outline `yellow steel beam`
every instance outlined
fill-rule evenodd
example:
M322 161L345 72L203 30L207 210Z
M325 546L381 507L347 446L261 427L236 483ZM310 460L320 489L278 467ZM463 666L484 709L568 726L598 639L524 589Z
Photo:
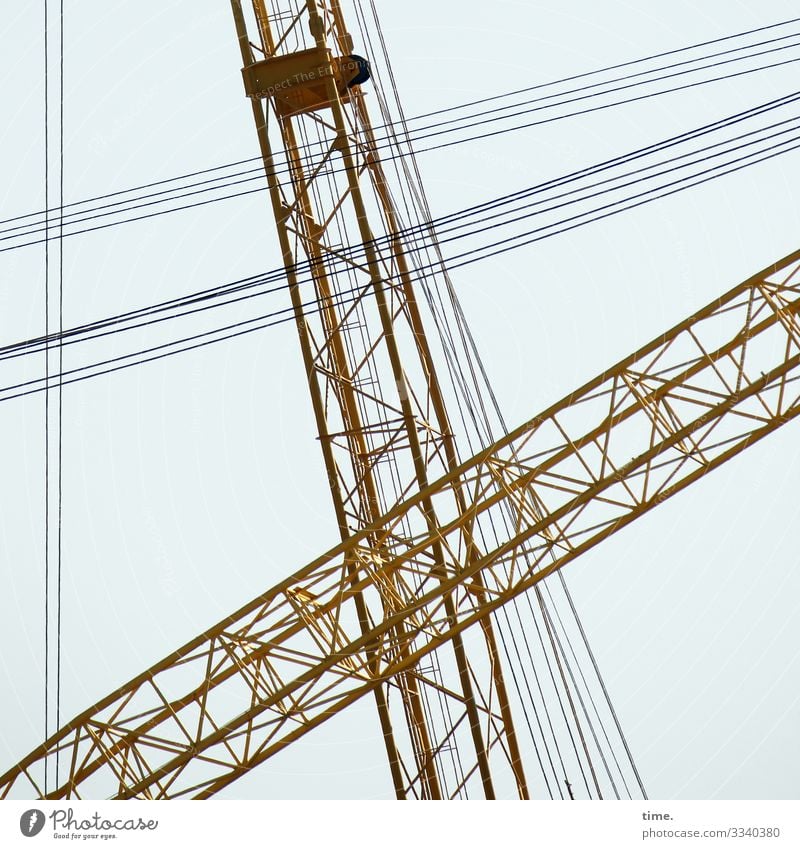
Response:
M0 798L43 796L44 761L58 755L69 766L68 778L47 798L117 797L164 798L207 798L365 695L412 669L419 660L600 542L800 414L800 250L748 280L603 373L380 518L375 526L346 540L84 712L0 778ZM516 519L492 551L478 552L470 542L477 517L503 507ZM465 510L447 515L434 536L428 531L425 503L441 501L456 485L469 496ZM401 525L418 529L389 561L381 557L381 537L395 534ZM372 628L362 634L355 605L359 597L368 607ZM446 552L446 575L438 574L436 545ZM456 605L455 622L445 606L447 597Z

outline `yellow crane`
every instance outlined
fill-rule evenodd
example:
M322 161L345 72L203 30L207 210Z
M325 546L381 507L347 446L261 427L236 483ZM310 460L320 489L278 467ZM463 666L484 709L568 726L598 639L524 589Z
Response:
M443 272L438 264L421 269L392 195L362 86L370 74L348 31L338 0L253 4L250 22L239 0L232 0L245 91L251 103L327 476L341 538L338 545L70 721L0 779L0 797L95 798L207 798L366 695L376 704L396 797L533 796L524 752L515 727L494 614L563 566L800 413L799 251L754 276L467 460L460 458L418 298L422 280ZM55 787L44 792L43 765L58 758L61 768ZM447 754L456 749L462 762L457 770L448 766Z

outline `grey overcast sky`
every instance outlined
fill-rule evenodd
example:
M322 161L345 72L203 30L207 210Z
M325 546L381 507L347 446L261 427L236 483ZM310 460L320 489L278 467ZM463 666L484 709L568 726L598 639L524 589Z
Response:
M64 715L69 717L336 542L294 328L289 325L70 387L64 394ZM798 497L800 433L795 422L569 566L567 577L652 798L797 798L800 776ZM765 265L797 248L799 151L690 191L455 273L455 282L508 422L520 422ZM65 0L65 199L69 202L257 154L228 1ZM787 0L675 0L402 1L378 0L405 110L412 115L792 18L798 5ZM266 196L257 194L65 240L65 324L69 326L277 267L280 261ZM434 214L446 213L622 153L797 90L797 64L419 157ZM0 772L42 741L43 399L37 396L0 405ZM42 4L25 2L7 10L0 25L0 195L3 219L43 208ZM371 704L366 702L227 790L227 797L386 797L391 790ZM5 344L43 332L44 253L38 246L0 254L0 341ZM125 351L127 343L111 340L95 349L101 358Z

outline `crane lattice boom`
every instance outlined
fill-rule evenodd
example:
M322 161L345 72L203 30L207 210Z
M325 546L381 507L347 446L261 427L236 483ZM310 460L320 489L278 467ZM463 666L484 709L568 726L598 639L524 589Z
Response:
M58 752L69 776L48 798L207 798L357 700L413 668L422 658L474 625L483 626L490 613L800 413L800 250L738 286L389 512L372 526L346 540L81 714L0 779L0 798L43 796L43 764ZM504 504L516 521L492 551L475 545L474 528L479 516ZM491 699L478 705L490 753L502 745L498 704ZM416 529L387 560L382 543L409 525ZM431 534L425 513L429 502L442 506L440 526ZM458 485L468 497L464 511L453 511L452 489ZM366 603L370 627L362 634L357 600Z

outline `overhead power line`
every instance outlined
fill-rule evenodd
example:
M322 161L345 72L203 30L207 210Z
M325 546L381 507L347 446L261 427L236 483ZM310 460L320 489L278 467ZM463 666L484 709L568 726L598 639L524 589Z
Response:
M682 47L590 71L467 102L459 105L439 109L406 119L409 124L422 119L500 100L509 97L599 75L611 71L717 44L794 24L800 22L800 18L794 18L761 27ZM260 157L256 156L243 159L126 189L113 192L52 208L46 211L61 213L62 209L109 198L166 184L171 182L203 175L227 168L260 161ZM44 215L46 210L40 210L9 218L0 220L0 225L36 215ZM374 125L374 129L397 127L404 122L393 121ZM796 32L773 40L794 37ZM732 50L745 49L753 45L746 45ZM686 61L699 61L708 56Z
M634 193L576 214L444 257L448 268L454 270L578 228L702 184L753 165L769 160L800 147L800 130L795 135L776 143L643 191ZM128 368L252 333L294 320L292 308L286 307L268 313L138 351L72 369L57 376L67 385ZM370 296L368 284L364 287L352 287L325 298L313 298L303 302L303 310L307 315L330 303L344 305L363 295ZM0 387L0 402L43 392L43 378ZM281 269L193 296L198 302L232 286L243 288L261 285L266 281L279 279L285 272ZM24 346L29 346L34 353L44 341L39 339L0 349L0 358L18 354ZM439 269L436 262L418 268L411 276L412 281L422 279ZM513 219L513 223L530 219L536 213L528 212ZM486 231L480 227L467 235ZM119 319L113 318L103 321L112 324ZM454 239L443 239L440 243L445 244ZM144 314L155 307L136 312ZM270 291L284 288L283 284ZM303 282L313 279L310 275Z
M784 136L783 143L791 143L800 114L737 135L645 164L631 171L620 171L623 166L651 158L656 154L677 148L800 103L800 92L796 92L622 155L518 191L402 229L399 233L416 253L428 245L433 227L440 244L480 233L569 206L651 179ZM0 347L0 361L35 353L57 343L67 345L153 324L281 291L286 288L284 268L274 270L68 329L61 334L39 337ZM364 253L364 245L351 245L341 248L333 269L361 259ZM311 281L315 263L307 261L294 265L293 270L304 284ZM393 236L385 236L374 240L374 247L386 246ZM609 175L593 182L586 182L602 175Z
M59 219L65 227L75 228L63 236L78 235L264 191L264 185L227 192L239 186L264 182L263 169L258 166L144 194L141 191L259 161L258 156L121 191L95 197L65 205L72 210ZM742 53L758 47L800 37L800 31L778 37L659 67L507 105L483 112L421 126L410 130L410 141L418 143L498 124L539 112L633 88L649 85L658 81L772 53L800 47L800 40L752 53ZM485 132L474 132L464 137L428 144L415 152L423 153L509 133L646 99L799 61L799 55L784 60L623 99L511 126L501 126ZM0 229L0 252L43 243L44 220L23 221L46 213L39 211L0 221L11 226ZM603 73L607 68L428 113L408 120L407 126L422 119L508 98L514 95L557 85L564 82ZM383 157L385 161L409 155L411 151L397 148L390 134L379 137L376 150L395 149ZM709 58L732 54L742 54L714 63L690 68L653 78L655 72L697 63ZM167 208L162 206L190 198L211 194L215 196ZM646 78L609 89L608 84L642 77ZM625 67L657 58L653 56L609 68ZM134 195L87 208L90 203L133 194ZM308 153L319 144L299 145L299 151ZM152 212L130 216L134 210L157 207ZM662 55L668 55L697 49L697 44ZM395 125L388 121L378 127L393 132ZM717 40L725 41L762 30L755 30ZM323 173L335 173L343 170L343 166L332 166ZM84 227L79 226L102 219L115 219ZM607 87L600 91L584 92L603 86ZM789 21L772 27L784 26L795 21ZM286 165L278 174L289 171ZM568 93L578 97L564 98Z

